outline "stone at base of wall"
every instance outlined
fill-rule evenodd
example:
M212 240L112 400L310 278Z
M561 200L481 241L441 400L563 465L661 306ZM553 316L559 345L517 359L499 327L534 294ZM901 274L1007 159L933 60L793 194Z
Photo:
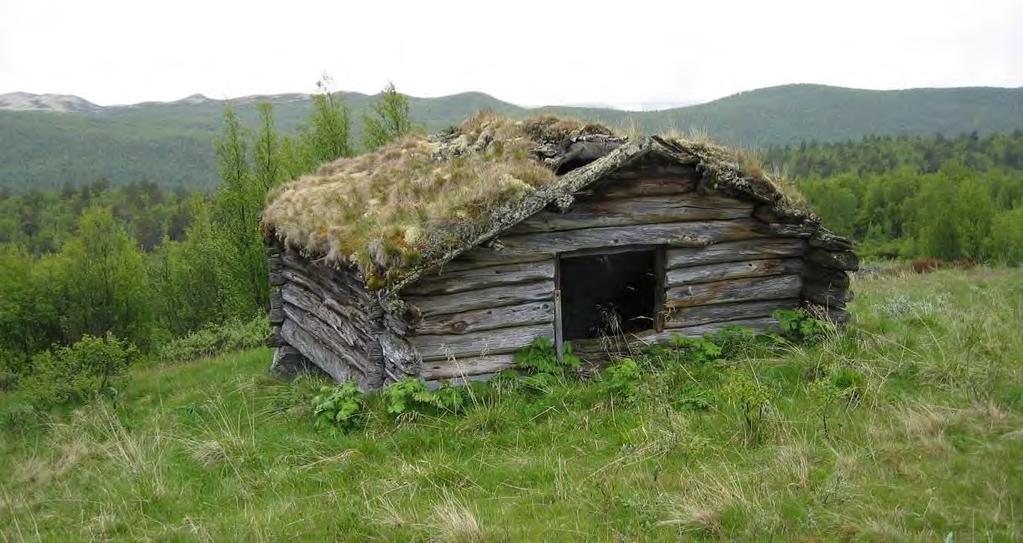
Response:
M296 349L288 345L284 345L275 349L270 369L270 373L278 378L287 379L291 379L303 374L325 374L321 369L306 358Z

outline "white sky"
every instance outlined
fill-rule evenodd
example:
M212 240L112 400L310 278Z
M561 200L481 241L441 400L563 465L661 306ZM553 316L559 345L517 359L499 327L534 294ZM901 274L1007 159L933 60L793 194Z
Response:
M173 100L198 92L217 99L258 93L311 92L321 72L332 74L336 89L376 93L390 78L405 94L435 96L476 89L518 104L606 103L622 106L650 103L702 101L749 89L786 83L807 82L879 89L931 86L1023 86L1023 0L922 1L722 0L658 2L630 0L613 3L517 0L513 2L419 0L410 2L363 0L359 2L289 0L232 2L216 0L0 0L0 92L72 93L103 105L151 100Z

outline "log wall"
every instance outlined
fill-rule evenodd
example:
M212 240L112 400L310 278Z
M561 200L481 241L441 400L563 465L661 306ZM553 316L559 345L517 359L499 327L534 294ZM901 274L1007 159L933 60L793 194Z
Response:
M429 381L482 378L514 365L513 354L539 336L555 339L557 318L555 296L558 255L568 252L663 245L663 276L656 296L659 306L656 329L615 342L620 352L632 345L668 340L674 334L697 336L735 324L765 332L778 324L770 315L778 308L810 307L840 322L845 321L849 282L847 272L859 265L849 243L809 223L775 221L762 205L701 190L700 174L693 168L646 158L575 195L575 202L565 210L548 208L530 217L484 245L475 247L404 288L399 294L403 304L400 314L387 313L355 272L329 270L273 246L270 255L272 284L271 315L275 344L292 348L337 379L354 378L367 389L413 374Z

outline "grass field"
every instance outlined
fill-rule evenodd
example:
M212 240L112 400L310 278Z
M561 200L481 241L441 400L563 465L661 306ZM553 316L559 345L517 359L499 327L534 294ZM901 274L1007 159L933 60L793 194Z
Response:
M854 320L844 334L813 346L755 350L723 361L684 365L650 356L639 361L646 368L637 401L626 405L609 398L599 382L566 382L544 393L493 388L477 392L464 413L392 419L375 407L365 429L331 437L313 430L307 398L317 384L309 380L287 385L265 376L270 351L261 349L182 364L136 368L115 402L98 403L36 423L8 415L0 440L0 540L281 541L285 540L462 541L669 541L680 540L1014 541L1023 537L1023 270L984 268L919 275L894 273L855 279ZM768 408L751 429L723 392L733 382L761 383L769 394ZM829 402L817 385L841 374L854 376L856 393ZM18 393L0 394L0 407L16 414Z

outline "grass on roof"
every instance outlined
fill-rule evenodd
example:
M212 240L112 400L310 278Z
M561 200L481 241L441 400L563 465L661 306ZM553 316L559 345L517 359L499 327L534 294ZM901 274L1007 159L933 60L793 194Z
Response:
M576 133L611 132L602 126L549 116L515 120L481 112L467 120L446 138L434 139L419 135L409 136L366 155L338 160L279 189L269 196L263 222L285 243L338 264L355 264L373 287L383 286L398 278L401 271L459 246L483 230L507 204L555 180L553 171L534 158L533 151L539 142L557 142Z

